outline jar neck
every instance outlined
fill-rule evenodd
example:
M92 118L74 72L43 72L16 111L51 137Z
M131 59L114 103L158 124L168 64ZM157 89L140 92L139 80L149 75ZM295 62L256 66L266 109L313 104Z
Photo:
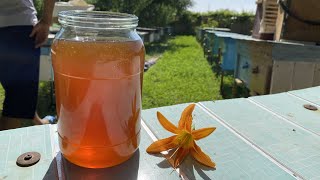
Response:
M73 26L63 26L57 34L56 33L55 39L60 39L78 41L83 41L81 42L88 41L132 41L141 40L139 35L136 32L135 28L118 29L112 28L114 29L102 29L88 28Z
M59 17L58 19L61 24L64 28L73 28L81 31L81 29L88 31L88 30L93 31L98 30L96 31L102 30L131 31L135 30L138 24L138 18L133 15L122 13L109 12L91 11L81 11L75 10L77 11L64 11L59 13Z

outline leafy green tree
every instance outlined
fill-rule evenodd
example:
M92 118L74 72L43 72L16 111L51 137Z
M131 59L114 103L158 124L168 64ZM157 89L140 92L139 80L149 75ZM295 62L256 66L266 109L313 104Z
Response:
M95 5L95 10L108 11L112 11L129 13L137 15L140 19L139 24L141 26L153 27L154 26L164 26L176 20L176 17L182 14L186 9L192 5L192 0L87 0L87 2Z
M95 5L95 10L102 11L108 11L121 12L133 14L137 15L139 18L139 26L152 27L161 26L165 26L173 22L178 20L186 12L187 8L193 5L193 0L85 0L87 3ZM35 5L39 15L42 13L43 0L34 0ZM61 0L64 1L69 1L67 0Z

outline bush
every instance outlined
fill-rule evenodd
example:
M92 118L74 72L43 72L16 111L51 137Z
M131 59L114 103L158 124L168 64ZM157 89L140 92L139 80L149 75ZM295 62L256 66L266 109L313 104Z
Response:
M192 0L86 0L87 2L95 5L95 10L104 11L109 11L122 12L127 13L134 14L139 17L139 26L149 27L166 26L170 23L176 20L177 15L179 17L188 7L192 5Z
M37 12L37 17L40 19L43 13L43 0L34 0L33 3L34 1L34 5Z
M173 23L172 23L175 28L175 33L178 34L195 34L195 31L196 27L211 27L228 28L232 28L232 25L238 23L242 24L246 24L248 26L245 28L251 29L253 25L254 18L254 14L253 13L245 12L239 13L234 11L226 10L218 10L218 11L203 13L198 13L186 12L179 18Z
M171 27L172 25L174 29L174 33L178 35L190 35L194 34L194 29L195 25L199 23L198 20L199 19L194 18L192 13L187 11L186 11L179 17L176 19L178 20L173 23L171 23Z
M205 21L207 22L201 22L200 28L201 27L218 27L219 25L219 23L215 20L212 19L214 18L209 18Z

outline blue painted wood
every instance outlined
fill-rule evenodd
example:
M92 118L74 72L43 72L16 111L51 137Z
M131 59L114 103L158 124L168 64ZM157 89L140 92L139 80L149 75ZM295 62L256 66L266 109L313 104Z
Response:
M232 100L228 100L212 102L205 102L203 103L210 111L235 130L240 135L250 140L254 144L260 148L265 152L287 167L293 170L297 175L306 179L316 179L320 177L320 137L311 133L304 129L289 123L278 116L260 107L246 99L234 99Z
M213 42L214 42L213 50L212 51L214 55L218 55L219 51L220 43L221 38L219 38L219 37L215 35L214 38Z
M155 180L159 179L170 180L176 180L180 179L178 173L175 171L173 169L169 163L161 154L156 156L146 153L146 149L153 141L144 129L142 127L141 132L141 139L140 143L139 148L131 158L127 161L117 166L112 167L108 168L98 169L90 169L84 168L74 165L63 158L63 157L59 159L59 154L58 157L58 164L57 168L62 172L65 179L85 179L93 179L91 178L102 180L115 180L142 179ZM56 132L55 136L58 136Z
M51 48L49 47L43 47L39 50L41 50L41 54L40 52L41 55L50 56Z
M280 94L271 95L265 96L258 96L250 98L249 99L255 102L269 110L279 115L287 120L296 124L306 129L311 132L315 133L320 136L320 111L311 111L304 108L303 105L308 104L308 102L291 95L287 93L282 93ZM318 93L320 96L320 91ZM320 109L319 105L318 108Z
M249 46L247 42L247 41L242 40L237 42L237 46L238 54L236 60L236 69L234 75L235 78L239 78L240 79L244 82L247 87L251 86L250 85L251 78L250 77L252 64L251 59Z
M54 158L59 151L58 142L58 134L56 131L56 125L42 125L6 131L0 131L0 152L3 156L0 156L0 179L4 179L13 180L18 179L39 180L44 178L47 179L57 179L59 171L61 175L67 179L92 179L90 178L112 180L115 179L123 180L132 179L148 179L152 180L161 178L167 180L176 179L180 179L178 173L174 171L170 164L168 162L162 155L157 156L153 156L146 153L146 148L153 142L151 138L144 129L141 129L141 139L139 149L134 155L133 157L123 164L111 168L99 169L92 169L82 168L72 164L62 158L60 162L61 157L56 159ZM41 155L41 160L36 165L26 168L21 168L16 165L16 159L20 154L30 151L38 151ZM55 163L57 159L59 163Z
M212 51L214 55L218 55L218 52L219 48L225 49L224 48L222 44L223 42L224 44L224 39L226 38L230 38L232 36L237 36L238 34L227 32L217 31L213 31L214 35L214 44L213 51Z
M251 37L250 36L242 35L234 33L226 32L214 31L215 36L214 38L214 42L215 42L213 50L213 54L217 55L218 53L218 49L221 48L222 56L222 62L221 66L222 70L227 70L225 71L234 70L236 60L237 56L237 47L236 43L237 43L236 39L251 39Z
M237 49L236 40L231 38L224 38L225 48L223 51L223 53L222 57L223 57L221 66L222 70L228 71L233 70L234 70L235 66L235 64L237 56Z
M319 87L315 87L301 90L290 91L289 93L293 95L297 96L311 102L316 104L320 106L320 86L317 86Z
M214 31L216 36L221 37L226 37L231 38L237 40L247 40L260 41L260 40L252 38L251 36L239 34L238 33L222 32L218 31Z
M222 32L215 32L215 39L214 37L215 44L212 53L217 54L220 47L222 50L222 70L235 70L234 77L241 79L250 90L259 94L265 94L269 93L269 87L271 87L271 75L272 77L271 71L274 61L306 62L320 63L320 46L306 45L299 43L279 42L256 39L249 36L234 33ZM257 67L263 66L263 72L257 73L252 73L251 64ZM243 51L247 47L248 52ZM250 67L248 68L242 68L244 67ZM257 48L258 46L262 48Z
M217 165L216 170L211 170L194 161L191 157L188 157L181 166L181 171L190 179L295 179L269 160L246 143L226 128L215 119L210 116L197 105L193 114L194 118L194 124L196 129L213 126L218 128L212 135L196 142L204 152L208 154ZM173 134L163 129L157 120L156 116L156 112L159 111L173 123L177 124L181 113L187 104L179 105L146 110L145 109L142 113L143 120L158 138L165 138L173 135Z
M6 179L10 180L19 179L36 179L34 180L42 179L46 174L53 159L51 140L50 131L50 126L48 125L46 126L35 126L27 128L22 128L6 131L1 131L0 134L0 179ZM16 163L17 158L22 154L31 151L35 151L41 153L41 158L39 162L33 166L24 168L17 166Z
M235 99L212 102L206 102L198 103L194 112L194 124L196 129L212 126L218 127L212 135L196 142L217 164L216 170L206 168L188 157L179 169L186 178L194 179L295 179L289 172L295 172L295 176L307 179L318 179L320 175L320 138L318 134L320 126L319 112L308 111L300 107L305 103L319 104L320 100L320 87L267 96L255 97L247 99ZM58 148L57 140L58 134L53 130L57 126L43 125L0 132L0 153L4 156L0 156L0 179L41 179L45 176L50 179L56 178L57 172L54 156ZM118 166L112 168L93 170L81 168L64 161L61 167L66 177L73 179L96 177L104 179L128 179L128 176L138 179L179 179L178 173L174 171L165 158L161 156L151 156L144 151L152 142L151 135L142 128L139 152L134 155L132 159ZM173 135L162 128L156 117L156 111L161 111L172 123L177 124L181 113L188 104L183 104L152 109L142 111L142 117L151 133L159 138L163 138ZM37 151L41 153L42 157L39 163L29 168L19 168L15 163L17 157L25 151ZM274 162L280 162L280 165Z

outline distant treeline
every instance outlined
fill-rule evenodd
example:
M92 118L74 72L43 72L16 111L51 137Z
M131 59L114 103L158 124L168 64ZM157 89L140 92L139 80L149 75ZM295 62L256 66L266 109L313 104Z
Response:
M95 10L102 11L109 11L122 12L134 14L139 17L139 26L144 27L156 27L173 26L176 33L179 34L194 34L195 30L195 27L204 26L216 27L231 28L233 24L241 23L243 24L247 24L247 26L251 26L254 19L254 14L245 12L239 13L233 11L227 10L221 10L212 12L202 13L194 13L186 10L193 5L193 0L86 0L86 2L95 5ZM43 0L34 0L35 5L39 15L43 14L42 13Z

